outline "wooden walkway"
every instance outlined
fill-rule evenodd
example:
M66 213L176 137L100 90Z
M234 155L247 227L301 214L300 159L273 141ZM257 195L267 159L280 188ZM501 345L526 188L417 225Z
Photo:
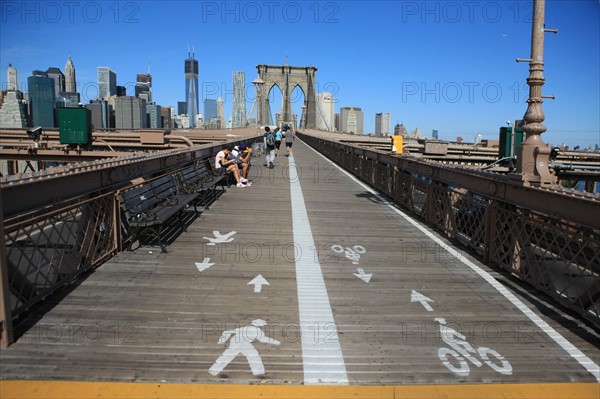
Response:
M531 294L505 276L500 276L457 248L449 248L460 256L449 254L444 239L411 221L297 139L293 157L278 156L275 169L263 168L263 159L254 159L252 188L231 187L162 254L159 248L145 247L123 253L104 264L54 306L13 345L0 353L0 371L2 380L46 380L216 384L321 384L348 385L581 383L598 382L599 335ZM211 245L222 234L222 242Z

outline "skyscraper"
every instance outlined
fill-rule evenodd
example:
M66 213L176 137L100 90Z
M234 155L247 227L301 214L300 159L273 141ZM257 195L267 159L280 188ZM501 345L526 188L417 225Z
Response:
M149 73L147 74L137 74L136 84L135 89L135 95L136 97L145 99L147 103L152 103L152 77Z
M225 127L226 123L224 115L224 109L222 97L219 96L218 100L217 98L217 116L220 121L221 121L221 126L224 127Z
M7 91L15 91L19 90L18 86L18 82L17 69L10 64L9 64L7 72Z
M192 49L192 53L188 51L188 59L185 60L186 95L187 111L189 118L190 129L196 128L196 116L198 112L199 102L198 75L199 77L198 68L198 61L194 57L194 53Z
M395 128L394 129L394 135L400 135L405 136L407 135L407 131L406 127L402 124L396 124Z
M375 120L375 135L380 136L390 136L390 113L376 113Z
M50 67L46 72L48 77L54 79L55 89L55 95L59 97L59 93L65 92L65 76L59 68L54 67Z
M25 111L25 107L22 100L22 93L19 92L18 87L17 70L10 63L7 72L7 91L5 96L0 103L0 127L22 128L27 126L27 120Z
M187 103L185 102L177 102L177 114L180 115L187 115Z
M38 126L51 128L55 126L54 110L55 106L55 81L44 72L38 71L34 71L33 76L28 77L28 97L31 108L32 123L34 127Z
M116 72L108 67L97 67L98 83L98 99L108 99L109 97L117 94L117 81Z
M122 97L127 96L127 90L125 86L116 85L116 96L118 97Z
M172 129L174 128L172 115L173 115L173 111L174 111L172 107L161 107L161 112L162 126L166 129Z
M134 129L147 128L147 120L146 103L144 99L131 96L115 97L115 127L118 129Z
M94 130L107 129L115 126L110 126L111 119L110 117L113 110L112 106L108 104L108 100L91 100L89 104L86 105L86 108L90 110L92 114L92 125Z
M204 121L207 122L211 120L209 119L217 118L218 114L217 109L217 100L213 99L205 99L204 102Z
M317 95L317 107L316 128L320 130L329 131L335 131L334 123L335 124L334 110L335 102L334 98L332 94L328 92L322 92Z
M364 116L361 108L357 107L341 107L340 110L340 126L339 130L342 132L350 132L356 134L362 135L364 131Z
M74 65L72 60L69 55L67 62L65 66L65 91L69 93L77 93L76 84L76 74Z
M232 128L244 127L246 123L246 109L245 86L245 72L235 71L232 73L233 81L233 90L232 113Z
M163 127L162 121L161 110L161 106L153 103L146 105L147 123L147 127L153 129L158 129Z

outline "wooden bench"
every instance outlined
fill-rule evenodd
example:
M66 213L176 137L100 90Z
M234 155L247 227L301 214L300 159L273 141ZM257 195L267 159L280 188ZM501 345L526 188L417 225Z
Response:
M225 186L227 183L228 175L221 175L217 173L210 167L212 161L208 160L198 164L192 165L182 170L179 175L180 188L182 192L199 194L199 199L198 204L202 206L207 210L212 202L221 194L217 192L217 188L220 184L222 188L221 193L225 192Z
M179 193L172 175L166 175L134 189L121 193L121 206L131 230L132 239L129 248L135 239L145 235L153 237L157 240L162 252L167 252L162 234L163 226L176 217L183 231L187 230L181 212L192 205L197 215L196 199L200 196L196 193Z

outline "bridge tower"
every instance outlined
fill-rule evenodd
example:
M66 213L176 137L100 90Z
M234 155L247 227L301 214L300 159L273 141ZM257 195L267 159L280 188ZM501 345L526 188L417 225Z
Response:
M291 99L291 94L298 85L303 92L305 99L303 104L306 108L305 123L305 128L316 128L317 114L316 77L317 68L311 66L307 67L299 67L287 65L279 66L265 65L257 65L258 75L264 82L262 90L262 95L258 96L258 121L259 125L268 125L270 109L268 96L273 86L277 85L280 89L282 93L282 107L281 111L282 119L282 123L292 126L294 122Z

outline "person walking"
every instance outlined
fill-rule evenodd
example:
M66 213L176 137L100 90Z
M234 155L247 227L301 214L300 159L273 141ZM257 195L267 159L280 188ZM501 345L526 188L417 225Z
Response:
M291 128L287 126L284 126L285 142L287 152L286 156L288 157L291 156L293 143L295 139L295 135Z
M274 167L275 149L276 142L274 133L270 131L270 127L265 125L265 133L263 137L264 142L266 149L266 162L265 166L271 169L275 168Z
M281 143L282 141L282 132L281 132L279 127L277 127L274 132L275 136L275 151L276 151L275 155L276 157L279 155Z

